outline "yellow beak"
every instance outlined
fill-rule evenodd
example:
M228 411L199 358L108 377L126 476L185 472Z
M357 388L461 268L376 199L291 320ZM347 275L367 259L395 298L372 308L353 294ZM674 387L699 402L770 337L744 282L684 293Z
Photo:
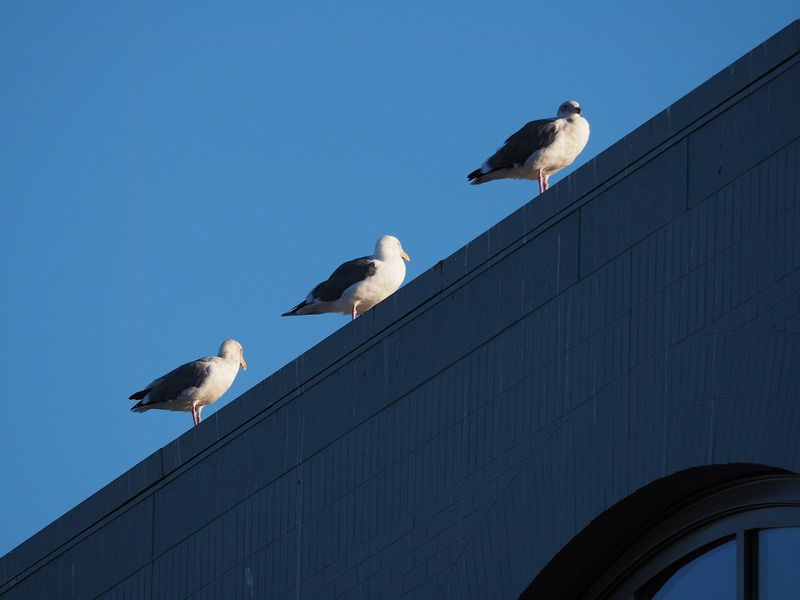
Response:
M401 251L401 257L406 261L410 261L410 257L408 255L405 251Z
M240 360L240 364L242 368L246 371L247 369L247 363L243 357Z

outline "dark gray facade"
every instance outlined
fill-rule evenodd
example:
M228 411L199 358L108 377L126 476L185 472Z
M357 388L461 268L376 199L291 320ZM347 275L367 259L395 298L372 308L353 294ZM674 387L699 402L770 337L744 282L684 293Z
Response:
M551 561L592 522L636 492L671 475L709 466L709 483L733 463L800 472L800 22L795 22L487 232L164 448L160 450L5 556L0 563L0 595L3 599L56 598L518 598L545 571L555 580L563 575Z

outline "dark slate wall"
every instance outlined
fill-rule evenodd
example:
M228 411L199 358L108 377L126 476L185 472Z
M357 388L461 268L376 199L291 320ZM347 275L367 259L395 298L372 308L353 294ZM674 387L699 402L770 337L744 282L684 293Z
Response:
M516 598L564 545L602 512L650 482L691 467L744 462L800 471L800 117L800 25L796 22L385 301L158 452L5 556L0 563L0 595L4 599L65 597L119 599L160 598Z

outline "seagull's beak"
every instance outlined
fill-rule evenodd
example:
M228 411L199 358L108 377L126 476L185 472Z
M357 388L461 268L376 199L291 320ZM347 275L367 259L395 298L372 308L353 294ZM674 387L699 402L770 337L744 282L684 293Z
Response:
M244 358L242 356L240 359L240 364L244 371L245 370L246 372L247 368L247 364Z
M406 261L410 261L410 258L406 252L401 250L401 257Z

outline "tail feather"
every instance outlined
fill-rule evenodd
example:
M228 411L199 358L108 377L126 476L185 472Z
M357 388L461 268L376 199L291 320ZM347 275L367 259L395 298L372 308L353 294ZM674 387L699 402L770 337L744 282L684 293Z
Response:
M136 412L143 412L149 409L149 405L144 403L141 401L132 407L131 406L131 411Z
M490 175L493 171L487 173L482 170L482 167L473 171L467 175L467 178L472 185L478 185L490 180L492 179L487 177L487 175Z
M148 388L140 391L136 392L129 397L130 400L139 400L143 399L151 390Z
M298 311L310 304L304 300L304 301L300 303L293 308L291 310L281 314L281 316L298 316Z
M496 168L486 172L478 169L469 174L468 177L471 185L477 185L492 181L499 179L510 178L520 178L516 171L510 168Z

